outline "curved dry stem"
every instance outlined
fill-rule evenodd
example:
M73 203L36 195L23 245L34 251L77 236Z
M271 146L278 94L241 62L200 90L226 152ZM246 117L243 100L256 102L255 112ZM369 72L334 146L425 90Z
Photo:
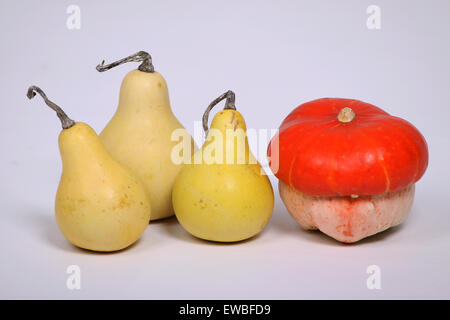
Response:
M39 87L35 86L30 86L27 92L27 97L30 99L34 98L36 94L36 92L43 98L45 103L52 109L57 113L57 115L61 122L62 126L63 129L67 129L71 127L75 124L75 121L74 121L68 117L64 111L57 105L48 99L45 93Z
M203 129L207 135L208 129L208 122L209 114L213 107L219 103L221 101L226 98L226 101L224 106L224 110L229 109L236 110L235 103L235 94L232 90L228 90L213 101L210 104L205 111L202 118L203 125Z
M140 66L139 64L138 70L151 73L154 72L154 67L152 63L152 59L150 54L144 51L140 51L136 53L127 57L111 63L107 65L104 65L105 61L103 60L101 64L97 65L96 70L100 72L103 72L122 64L129 62L142 62Z

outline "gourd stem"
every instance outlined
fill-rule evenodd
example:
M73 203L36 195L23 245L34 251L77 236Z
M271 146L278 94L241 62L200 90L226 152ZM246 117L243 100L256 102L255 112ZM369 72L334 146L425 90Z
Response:
M62 126L63 129L67 129L71 127L75 124L75 121L69 118L63 110L57 105L48 99L46 95L39 87L35 86L30 86L27 92L27 97L30 99L34 98L36 94L36 92L42 97L47 105L57 113L57 115L61 122Z
M203 128L206 134L208 131L208 122L209 114L213 107L219 103L221 101L226 98L224 109L229 109L236 110L235 103L235 94L232 90L228 90L213 101L210 104L205 111L203 115L202 121L203 123Z
M356 116L355 112L350 108L348 107L346 107L341 109L337 117L338 121L339 121L342 123L349 123L354 120L354 119Z
M138 70L145 72L151 73L154 72L154 67L152 63L152 59L150 54L144 51L140 51L136 53L127 57L111 63L107 65L104 65L105 61L103 60L101 64L97 65L96 70L100 72L103 72L122 64L129 62L142 62L140 66L139 64Z

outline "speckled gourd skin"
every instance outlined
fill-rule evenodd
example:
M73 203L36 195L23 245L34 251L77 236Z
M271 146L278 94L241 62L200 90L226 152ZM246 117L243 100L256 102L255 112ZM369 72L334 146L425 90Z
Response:
M124 249L139 239L149 223L151 210L149 197L144 185L136 175L128 168L118 162L107 152L94 130L85 123L78 122L73 126L62 131L59 137L60 152L63 163L63 170L56 197L55 206L56 220L59 228L63 234L72 244L85 249L108 252Z
M252 237L262 231L269 221L273 211L274 201L273 189L267 176L260 165L249 151L247 137L245 136L246 151L241 160L243 164L237 164L237 155L236 148L230 165L225 161L221 164L213 163L191 164L184 167L177 178L173 190L173 202L176 215L183 228L196 237L207 240L222 242L232 242L244 240ZM244 119L240 113L234 110L222 110L213 119L207 141L197 153L193 160L200 154L208 161L208 150L213 140L211 136L214 130L219 130L224 136L227 129L234 131L240 129L241 134L245 135L246 128ZM223 146L224 159L231 151L225 142ZM237 148L237 143L228 145Z

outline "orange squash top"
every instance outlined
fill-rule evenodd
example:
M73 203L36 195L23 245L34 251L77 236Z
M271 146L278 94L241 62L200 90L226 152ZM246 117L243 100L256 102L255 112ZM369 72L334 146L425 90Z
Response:
M372 195L400 190L417 181L423 176L428 164L428 150L426 141L419 131L410 123L400 118L392 116L376 106L357 100L337 98L324 98L302 104L291 112L282 123L277 134L270 143L267 151L271 168L278 179L304 193L315 196Z

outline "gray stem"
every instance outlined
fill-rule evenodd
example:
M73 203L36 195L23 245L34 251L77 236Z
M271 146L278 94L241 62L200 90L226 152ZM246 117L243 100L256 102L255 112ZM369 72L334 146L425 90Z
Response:
M75 121L74 121L68 117L64 111L57 105L48 99L46 95L39 87L35 86L30 86L27 92L27 96L30 100L31 99L36 95L36 91L42 97L47 105L56 112L61 122L62 126L63 129L67 129L71 127L75 124Z
M224 106L224 110L229 109L236 110L235 103L235 94L232 90L228 90L213 101L210 104L207 108L203 115L202 121L203 123L203 128L206 134L208 131L208 122L209 114L213 107L219 103L221 101L226 98L226 101Z
M127 57L111 63L107 65L104 65L104 59L101 64L97 65L96 69L100 72L103 72L122 64L129 62L142 62L137 69L143 72L147 72L150 73L154 72L154 67L152 63L152 59L150 54L144 51L140 51L136 53Z

